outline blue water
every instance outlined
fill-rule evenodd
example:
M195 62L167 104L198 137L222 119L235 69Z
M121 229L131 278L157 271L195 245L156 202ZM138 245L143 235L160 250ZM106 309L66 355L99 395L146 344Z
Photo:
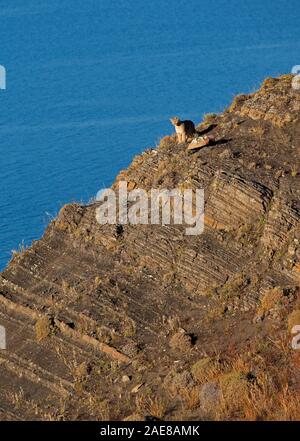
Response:
M52 217L56 215L63 204L74 201L87 201L95 195L99 189L110 185L118 171L129 164L133 156L148 147L156 144L161 137L172 130L167 118L176 114L199 121L204 113L221 111L237 93L253 91L266 76L273 76L291 71L292 66L299 64L300 39L298 35L300 6L299 0L253 0L249 1L227 0L155 0L147 1L117 0L0 0L0 62L7 70L7 89L0 91L1 115L0 119L1 177L0 210L0 268L4 267L10 257L12 249L17 249L23 240L26 246L34 239L39 238Z

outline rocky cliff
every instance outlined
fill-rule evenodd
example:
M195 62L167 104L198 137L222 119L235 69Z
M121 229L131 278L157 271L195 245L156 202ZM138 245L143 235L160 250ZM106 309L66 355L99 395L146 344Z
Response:
M0 324L6 328L8 349L0 351L0 419L142 419L147 416L168 419L299 419L300 351L291 348L293 326L300 323L300 222L300 93L291 87L292 75L267 79L256 93L236 97L230 107L221 114L207 115L197 131L214 136L215 142L195 152L187 152L186 145L176 143L173 135L163 138L158 146L136 157L128 169L121 172L114 183L127 179L130 188L205 188L205 230L201 236L186 236L182 226L135 225L114 226L97 224L95 215L96 203L85 206L74 204L65 206L47 229L43 237L28 249L16 254L0 277Z

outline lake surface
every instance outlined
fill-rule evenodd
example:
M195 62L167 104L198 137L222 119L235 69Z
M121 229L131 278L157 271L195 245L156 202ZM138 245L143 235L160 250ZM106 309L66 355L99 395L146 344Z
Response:
M162 0L141 1L107 0L0 0L0 62L7 70L7 89L0 91L1 116L0 120L1 178L0 209L0 269L5 266L11 255L11 251L40 237L46 226L64 204L73 201L86 202L95 195L100 188L110 186L119 170L128 166L134 155L157 143L161 137L172 131L168 118L176 114L199 122L204 113L222 111L237 93L254 91L265 77L290 72L293 66L299 64L300 39L298 35L300 6L299 0L280 1L270 0L259 1L217 0L204 1Z

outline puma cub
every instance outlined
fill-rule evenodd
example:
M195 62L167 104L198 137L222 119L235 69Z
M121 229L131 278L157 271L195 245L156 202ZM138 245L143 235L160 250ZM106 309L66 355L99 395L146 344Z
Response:
M171 123L174 125L177 136L178 142L182 143L186 142L190 137L191 139L196 132L195 127L195 126L193 122L189 120L182 121L177 117L175 117L170 119Z

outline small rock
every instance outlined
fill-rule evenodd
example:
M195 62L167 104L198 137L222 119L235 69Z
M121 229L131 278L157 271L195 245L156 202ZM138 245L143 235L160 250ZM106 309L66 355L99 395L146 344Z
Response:
M136 187L136 183L132 181L131 180L128 184L127 188L129 192L130 191L132 190Z
M131 381L131 377L127 375L123 375L122 377L122 381L123 383L127 383Z
M131 393L135 394L136 393L138 392L140 388L144 385L144 383L140 383L136 385L131 391Z
M210 412L216 408L220 401L221 397L221 392L219 387L217 383L213 382L206 382L202 387L200 391L199 397L200 405L203 410L207 412Z
M160 421L160 419L155 416L151 415L146 415L144 418L145 421Z

